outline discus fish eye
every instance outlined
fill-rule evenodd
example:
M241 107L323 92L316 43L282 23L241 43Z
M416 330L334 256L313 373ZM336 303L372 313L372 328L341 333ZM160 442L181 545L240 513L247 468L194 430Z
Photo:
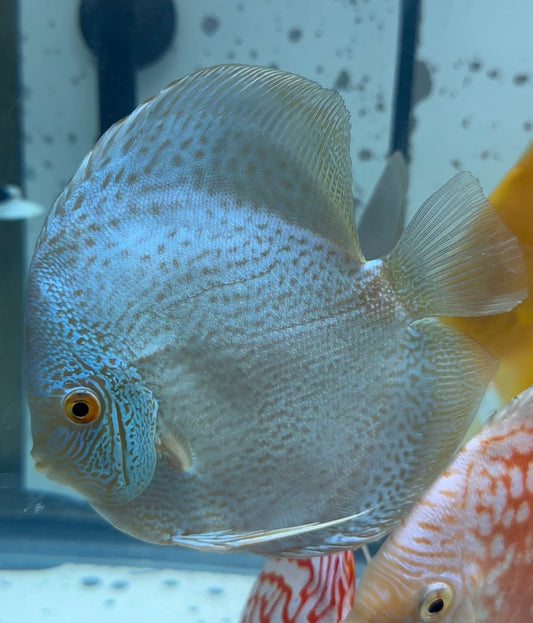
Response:
M79 424L88 424L96 420L101 414L102 410L100 401L98 397L92 390L84 388L77 388L68 392L63 401L63 409L67 417L73 422Z
M419 616L422 621L427 622L435 622L440 621L448 609L452 601L453 595L451 587L444 583L436 583L428 586L425 594L419 608Z

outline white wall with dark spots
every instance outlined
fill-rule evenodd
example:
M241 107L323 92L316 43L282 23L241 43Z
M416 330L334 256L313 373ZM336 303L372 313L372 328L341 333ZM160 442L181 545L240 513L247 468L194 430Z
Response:
M490 0L431 2L422 2L419 46L417 51L418 69L415 80L415 94L421 96L412 113L412 121L409 208L409 217L429 194L459 170L469 170L479 178L485 193L489 193L526 148L533 137L533 47L531 43L531 25L533 21L533 5L524 0L499 1Z
M236 623L254 579L252 575L229 573L223 574L197 570L159 569L80 564L66 564L50 569L20 570L0 570L0 593L2 597L2 611L0 618L2 622L24 621L30 623L71 623L74 619L78 623L113 623L119 621L138 623L155 620L159 623Z
M388 146L394 79L398 13L398 3L391 0L236 0L204 0L188 1L173 0L178 16L178 30L170 49L158 62L138 72L138 102L156 93L169 82L198 68L221 63L242 63L271 65L306 76L341 92L352 114L352 151L355 172L354 193L358 201L366 201L382 167ZM28 196L46 205L52 203L98 137L98 105L96 64L81 35L78 25L78 0L21 0L23 125L24 129L23 153L26 191ZM38 233L40 222L33 222L30 227L32 242Z

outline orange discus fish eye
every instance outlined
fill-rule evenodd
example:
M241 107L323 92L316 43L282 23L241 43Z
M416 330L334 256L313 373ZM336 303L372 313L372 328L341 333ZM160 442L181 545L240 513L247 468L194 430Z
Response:
M422 621L427 622L434 622L441 621L448 609L453 599L453 593L451 587L444 583L436 583L428 586L423 599L419 607L419 616Z
M76 388L67 394L63 401L63 408L66 415L72 422L79 424L87 424L96 420L101 414L102 410L100 400L92 390L84 388Z

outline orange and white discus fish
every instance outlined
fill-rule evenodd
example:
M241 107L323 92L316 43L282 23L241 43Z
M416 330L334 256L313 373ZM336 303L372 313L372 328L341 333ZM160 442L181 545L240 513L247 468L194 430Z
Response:
M353 608L346 623L496 623L523 623L533 620L533 386L509 403L480 433L471 439L388 539L363 572Z
M338 623L344 619L353 604L355 589L355 569L353 552L348 550L325 556L313 557L305 559L277 558L268 559L251 590L240 623Z

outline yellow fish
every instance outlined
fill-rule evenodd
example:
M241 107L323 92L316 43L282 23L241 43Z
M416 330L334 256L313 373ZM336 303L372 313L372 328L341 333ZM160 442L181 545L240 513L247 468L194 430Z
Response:
M502 405L533 383L533 296L529 296L510 312L482 318L461 318L449 319L450 323L470 335L486 348L499 360L500 364L492 382L501 400ZM517 237L525 256L528 284L533 284L533 146L531 146L514 166L505 176L489 196L490 201L504 222Z
M502 410L487 427L470 440L387 540L364 570L352 610L345 622L350 623L483 623L488 622L523 623L531 620L533 609L533 396L533 388L529 388Z
M353 212L348 113L339 94L301 77L274 69L232 65L205 69L175 82L109 130L86 158L50 211L29 270L26 307L27 383L36 464L50 476L78 490L115 526L141 539L222 551L234 548L306 556L350 548L387 533L444 467L467 429L497 362L473 340L436 317L493 314L510 310L526 296L526 278L520 245L483 196L477 181L466 172L457 175L424 202L391 252L367 263L359 247Z

